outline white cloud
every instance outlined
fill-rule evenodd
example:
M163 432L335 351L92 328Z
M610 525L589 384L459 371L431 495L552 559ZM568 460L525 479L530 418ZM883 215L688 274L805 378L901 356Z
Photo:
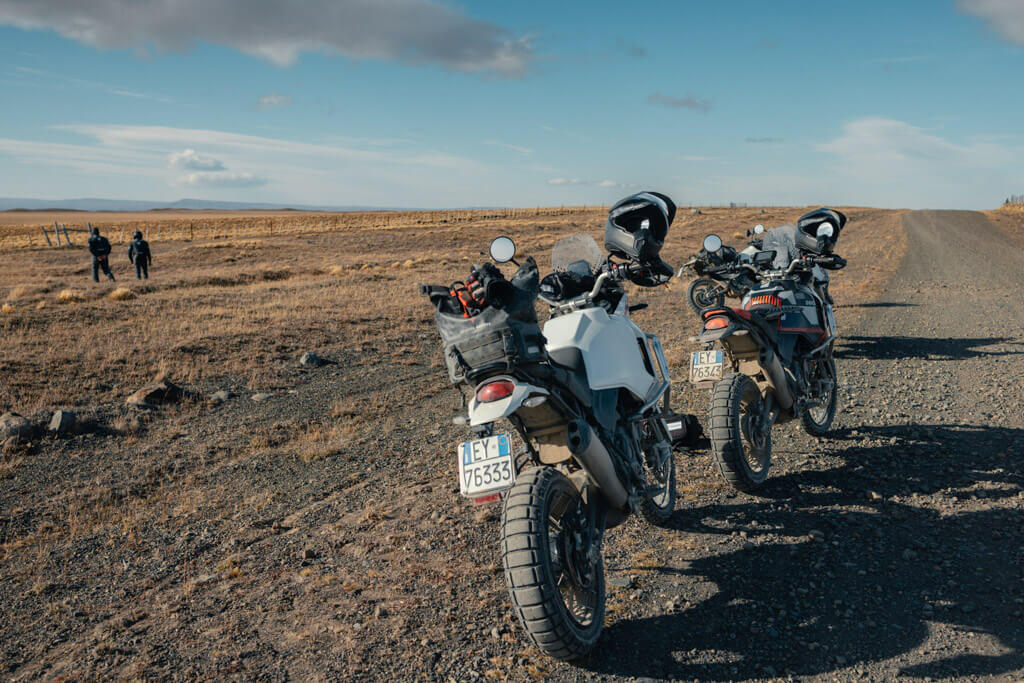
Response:
M334 138L299 141L211 130L150 126L98 125L62 125L50 130L68 137L60 143L0 138L0 177L8 187L29 195L39 193L38 187L65 188L54 192L71 196L86 192L109 194L112 186L120 196L154 198L154 187L195 187L193 197L268 200L267 192L256 188L263 184L273 188L273 201L315 204L347 204L393 206L459 206L467 203L497 205L509 202L508 188L525 178L520 184L533 182L533 177L509 164L489 166L474 160L439 152L414 141L350 140L346 143ZM3 176L6 169L21 169L16 175ZM466 188L476 188L470 200ZM492 190L480 189L483 182Z
M710 111L712 105L710 100L698 100L692 93L682 98L665 95L659 92L655 92L648 97L647 103L666 106L673 108L683 108L706 113Z
M224 165L220 160L198 154L194 149L185 149L184 151L172 153L168 157L168 165L172 168L186 169L200 171L219 171L224 170Z
M530 155L534 153L533 149L517 145L506 143L490 140L484 142L484 144L499 147L520 153L524 155Z
M588 186L602 188L621 188L625 189L637 187L635 184L628 184L610 180L592 181L575 178L567 178L557 177L546 180L548 185L561 186Z
M0 0L0 24L27 30L51 30L67 38L102 49L119 48L182 52L199 41L227 45L280 66L292 65L304 51L334 54L351 58L438 64L445 68L465 72L488 72L509 78L524 75L534 57L530 37L517 37L497 24L471 18L434 0L304 0L300 2L253 2L249 0L98 0Z
M1007 41L1024 47L1024 4L1019 0L961 0L958 4L960 11L977 16L987 21L990 29L998 34Z
M240 173L224 171L201 171L182 176L175 180L175 184L194 187L234 188L265 186L267 180L249 173Z
M829 142L817 145L817 149L836 155L840 163L835 168L838 177L851 181L847 191L852 195L870 197L869 202L879 205L942 208L949 207L972 208L997 204L997 198L1010 192L1020 179L1017 167L1018 151L1004 145L985 142L958 144L906 122L881 118L863 118L845 124L839 137Z
M81 88L103 90L109 94L136 99L149 100L164 103L173 103L172 99L161 96L127 90L118 86L96 81L74 77L39 69L17 65L9 75L15 76L21 80L35 84L58 88L63 88L70 86ZM0 0L1 5L4 0Z
M94 146L30 141L0 138L0 153L12 156L24 164L36 164L72 168L91 175L100 174L110 174L125 175L134 177L147 176L159 177L163 174L162 165L152 154L128 149L106 149Z
M248 155L265 158L271 155L279 155L292 158L303 156L334 161L368 162L448 168L474 165L470 160L437 152L402 153L397 151L377 149L366 150L353 147L309 143L205 129L191 129L157 126L111 125L91 125L61 125L54 128L95 138L104 147L116 149L159 149L188 147L221 150L223 154Z
M274 93L270 93L260 97L257 102L257 106L262 109L266 109L290 105L292 103L292 99L287 96Z

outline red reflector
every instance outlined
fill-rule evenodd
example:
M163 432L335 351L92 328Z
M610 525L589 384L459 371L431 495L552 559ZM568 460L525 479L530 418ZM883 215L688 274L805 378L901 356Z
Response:
M476 397L479 402L490 402L510 396L516 386L511 381L505 380L496 380L480 386L476 392Z
M711 318L705 321L704 328L707 330L711 330L725 328L729 323L727 318L719 316Z
M478 505L491 503L499 501L501 497L499 492L482 497L474 498L473 503Z

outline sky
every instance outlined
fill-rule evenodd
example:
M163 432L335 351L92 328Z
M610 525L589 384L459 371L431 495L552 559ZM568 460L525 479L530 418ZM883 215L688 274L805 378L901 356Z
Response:
M385 0L0 0L0 196L57 199L84 197L172 201L181 197L263 203L405 207L516 206L606 204L642 188L666 192L682 206L736 202L757 205L833 204L917 208L988 208L1024 190L1024 0L742 1L605 2Z

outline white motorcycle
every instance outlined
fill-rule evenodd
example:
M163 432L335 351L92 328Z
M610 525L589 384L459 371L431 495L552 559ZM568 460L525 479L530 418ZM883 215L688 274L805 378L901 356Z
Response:
M654 523L664 522L673 512L676 492L673 446L694 435L693 419L673 414L669 407L669 371L658 337L644 332L630 319L630 312L647 305L629 307L622 282L654 283L662 280L667 264L648 264L611 262L587 234L558 241L551 255L554 272L539 283L535 261L529 257L510 281L494 275L496 268L478 267L467 286L422 288L436 306L452 381L473 388L467 411L455 421L469 426L476 438L457 447L461 494L482 503L504 499L501 541L504 575L514 607L529 637L543 651L561 660L583 656L598 641L605 617L605 589L601 545L606 530L622 523L635 510ZM498 264L514 260L515 245L503 236L491 244L491 256ZM537 295L550 306L551 318L540 329L533 306ZM508 420L514 433L495 431L496 422ZM461 303L471 300L481 306L470 316Z

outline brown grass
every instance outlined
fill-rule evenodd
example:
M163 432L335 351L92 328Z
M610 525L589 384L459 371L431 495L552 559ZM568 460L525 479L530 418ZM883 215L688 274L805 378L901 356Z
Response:
M1010 238L1023 248L1024 246L1024 204L1012 204L1010 205L1005 205L995 210L985 212L986 214L993 223L1007 233Z
M57 301L66 304L76 303L84 301L84 296L80 291L72 289L64 289L59 292L57 296Z
M119 301L127 300L135 298L135 294L129 289L125 287L118 287L109 293L107 297L112 300Z
M0 308L0 313L6 314L10 314L15 311L15 307L8 303L4 303Z

